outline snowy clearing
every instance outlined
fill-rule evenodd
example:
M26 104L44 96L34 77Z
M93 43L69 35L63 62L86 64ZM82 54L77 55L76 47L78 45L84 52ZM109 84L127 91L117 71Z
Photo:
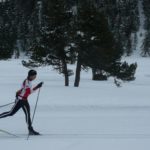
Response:
M0 128L20 136L20 138L14 137L1 132L0 133L0 142L2 149L8 150L12 149L17 150L32 150L34 149L39 150L43 149L62 150L138 150L149 150L150 146L150 70L150 58L127 58L128 62L137 62L138 64L135 81L123 83L121 88L116 87L111 77L108 81L100 82L91 81L91 72L82 72L80 88L73 87L74 75L70 79L70 87L64 87L64 80L62 75L57 74L51 67L37 68L38 74L37 80L32 84L36 84L41 81L44 81L44 86L41 91L37 110L33 126L38 131L44 135L35 137L31 136L28 141L26 140L27 136L27 129L25 121L24 114L21 109L15 116L7 118L0 119ZM16 91L20 86L27 74L28 69L23 67L21 64L21 60L12 60L8 61L0 61L0 85L1 97L0 104L2 105L14 101ZM33 111L37 95L37 92L30 96L29 101L31 105L31 111L33 114ZM4 111L10 110L10 107L0 108L0 113ZM74 65L69 67L74 68Z

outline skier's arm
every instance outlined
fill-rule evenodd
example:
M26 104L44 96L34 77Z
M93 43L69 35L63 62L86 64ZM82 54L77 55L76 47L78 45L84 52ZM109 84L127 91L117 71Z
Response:
M39 84L32 89L33 92L42 87L43 83L44 82L40 82Z

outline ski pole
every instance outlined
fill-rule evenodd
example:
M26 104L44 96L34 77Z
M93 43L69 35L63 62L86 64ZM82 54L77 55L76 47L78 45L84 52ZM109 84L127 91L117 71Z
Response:
M31 122L31 126L33 123L33 122L36 110L39 98L40 92L41 87L40 89L39 87L39 89L36 102L33 114ZM27 140L28 140L30 135L28 134Z
M36 110L39 98L40 93L40 89L42 88L39 88L38 94L35 106L33 115L31 123L33 124L33 122Z
M4 105L1 105L0 108L8 106L15 103L16 102L12 102Z

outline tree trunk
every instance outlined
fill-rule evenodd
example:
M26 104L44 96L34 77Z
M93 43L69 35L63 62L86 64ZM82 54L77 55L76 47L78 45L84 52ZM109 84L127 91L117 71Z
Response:
M63 62L63 71L65 79L65 86L69 86L69 77L68 73L67 64L65 60L61 61Z
M79 87L80 78L81 66L80 56L78 56L78 58L76 70L76 74L75 78L74 87Z
M96 79L95 78L95 76L96 70L92 68L92 80Z

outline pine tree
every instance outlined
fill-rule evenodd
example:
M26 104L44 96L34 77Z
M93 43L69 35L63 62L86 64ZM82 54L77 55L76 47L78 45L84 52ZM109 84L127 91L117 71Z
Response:
M145 19L145 28L147 31L143 44L142 49L142 56L147 57L145 56L150 56L150 27L149 29L150 23L150 8L149 10L150 6L150 1L148 0L143 0L143 5L144 13L146 18Z
M105 70L106 67L112 63L119 60L121 55L121 52L119 48L116 48L116 44L113 38L112 34L109 30L107 21L103 14L93 5L88 0L86 4L85 5L85 0L83 4L82 1L78 6L77 20L75 26L77 27L76 29L76 33L75 37L77 53L78 53L77 61L76 76L74 86L79 87L81 66L90 67L93 69L93 72L97 70L97 69L101 70Z
M98 79L107 79L108 76L115 76L124 80L122 76L118 75L123 66L120 60L122 53L120 46L114 39L113 34L110 30L107 19L105 17L103 13L98 10L92 2L93 1L84 1L84 3L80 2L79 4L78 2L78 9L76 18L75 31L75 41L76 45L77 61L76 74L74 86L77 87L79 86L80 78L80 74L82 66L84 67L88 67L92 68L93 75L93 79L97 78L97 73L100 78ZM127 66L123 74L124 74L128 73L126 77L129 78L135 73L134 71L136 70L136 65L132 64ZM131 65L135 66L135 69L133 66L133 69L128 69L132 66Z
M30 64L32 65L37 63L41 65L53 65L53 67L61 73L64 74L65 80L65 86L69 86L69 78L70 72L72 75L72 73L67 67L67 63L70 63L72 60L73 53L71 52L72 46L70 41L69 34L71 34L71 13L69 9L67 8L66 1L64 0L52 0L50 1L45 1L43 4L43 19L42 17L43 22L39 32L38 38L34 38L35 40L34 44L31 48L31 57L32 63L30 60Z
M15 20L16 25L15 25L17 29L16 30L17 37L16 38L16 44L15 46L17 56L19 54L17 53L24 52L27 56L28 52L28 51L33 41L32 42L33 36L33 30L38 24L37 20L35 19L36 17L35 13L38 0L25 0L27 1L19 0L13 0L12 2L11 0L12 7L13 7L15 11L15 15L13 19ZM34 21L36 25L34 27L33 23Z
M146 57L150 56L150 32L149 30L146 34L142 47L142 51L141 55L144 57Z
M134 33L135 35L139 28L139 24L138 9L138 0L126 1L111 0L107 1L97 0L97 3L99 7L99 10L103 12L108 19L109 26L114 35L115 38L120 45L122 49L123 52L128 56L132 54L133 48L133 44L132 44L134 41L132 37L132 36Z
M0 20L0 33L1 31L0 38L0 59L4 59L11 58L11 57L13 54L14 48L16 37L16 27L14 25L13 16L14 18L13 9L10 2L9 1L5 1L0 3L0 15L1 13Z

